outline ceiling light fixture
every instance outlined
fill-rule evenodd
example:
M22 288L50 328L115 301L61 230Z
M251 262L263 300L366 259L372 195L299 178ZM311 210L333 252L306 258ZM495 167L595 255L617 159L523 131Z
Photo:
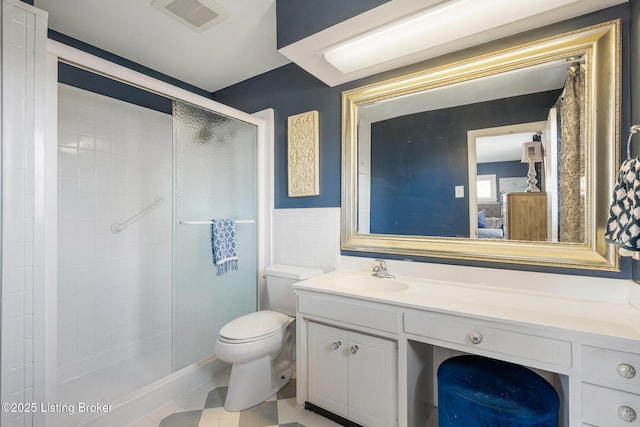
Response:
M360 70L454 41L555 9L580 0L519 0L515 1L495 0L450 0L360 35L331 47L323 52L324 59L344 74Z

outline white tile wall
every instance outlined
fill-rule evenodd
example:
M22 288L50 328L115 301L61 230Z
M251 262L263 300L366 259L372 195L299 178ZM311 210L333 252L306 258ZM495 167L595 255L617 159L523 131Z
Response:
M59 261L58 284L58 378L61 382L154 349L169 339L171 328L172 160L172 116L68 86L59 85L58 139L58 251ZM161 197L164 202L119 233L112 233L112 225L124 222L154 202Z
M40 83L44 81L45 47L47 21L46 13L40 13L34 8L14 0L3 0L2 7L2 132L2 253L1 323L2 327L0 361L0 401L5 402L34 402L35 349L34 302L35 211L34 198L35 179L34 152L36 145L42 143L43 111L44 88ZM3 412L0 416L0 424L13 427L34 425L33 415L22 413Z
M340 236L339 232L340 208L308 208L304 209L275 209L273 215L273 263L285 264L318 268L328 271L336 269L338 265Z

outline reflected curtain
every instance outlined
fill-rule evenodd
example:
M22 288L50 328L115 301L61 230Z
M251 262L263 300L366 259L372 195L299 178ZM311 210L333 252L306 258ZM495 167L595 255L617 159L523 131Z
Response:
M569 67L569 72L566 80L563 94L557 102L556 107L559 111L560 123L560 138L558 158L559 162L558 169L559 181L558 185L559 203L559 227L558 234L560 242L584 242L585 235L584 230L585 212L584 191L581 187L582 178L585 174L585 158L584 111L585 85L584 74L579 64L574 64Z

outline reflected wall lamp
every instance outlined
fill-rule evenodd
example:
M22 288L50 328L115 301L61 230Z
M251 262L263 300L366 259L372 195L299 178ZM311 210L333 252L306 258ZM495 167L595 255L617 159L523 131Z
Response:
M495 0L448 0L409 16L400 19L342 42L327 49L322 53L324 59L344 74L360 70L421 51L528 18L579 1L577 0L519 0L515 1Z
M534 135L532 141L523 143L522 148L522 154L521 163L528 163L527 188L523 191L528 192L539 192L541 191L537 184L537 175L535 167L535 163L543 161L542 154L542 147L540 133Z

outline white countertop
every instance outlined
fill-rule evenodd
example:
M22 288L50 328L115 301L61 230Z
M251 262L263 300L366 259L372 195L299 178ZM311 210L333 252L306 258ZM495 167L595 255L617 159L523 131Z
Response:
M399 276L394 279L382 279L373 277L369 272L346 270L337 270L294 284L295 289L306 290L411 308L500 321L516 322L531 325L565 329L580 332L598 334L640 341L640 311L630 304L611 302L602 302L576 297L561 296L550 293L505 288L404 276ZM387 291L376 289L378 281L390 281L406 285L408 289ZM366 281L355 289L344 285L350 282ZM366 282L372 280L370 287Z

